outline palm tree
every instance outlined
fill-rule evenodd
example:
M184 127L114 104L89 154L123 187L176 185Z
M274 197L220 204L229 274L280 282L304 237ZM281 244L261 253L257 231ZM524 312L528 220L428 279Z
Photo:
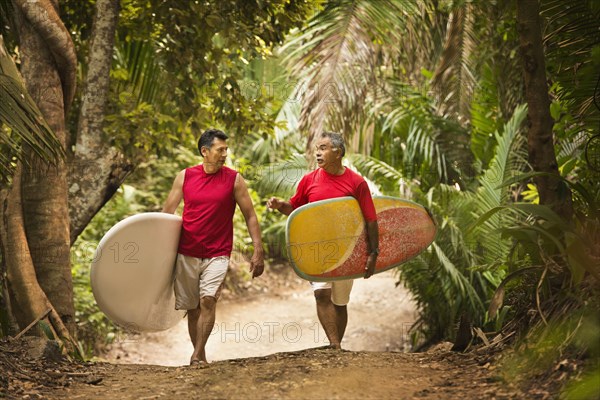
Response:
M493 69L488 66L509 64L512 59L506 56L514 49L515 41L496 43L499 35L486 21L500 20L508 5L490 6L459 2L444 8L435 2L423 1L418 3L398 0L378 1L340 1L327 2L324 9L313 18L303 32L283 48L292 70L292 76L299 80L296 97L303 99L298 128L307 136L307 150L315 134L325 129L339 130L345 134L353 151L372 155L392 165L402 163L408 175L428 176L430 184L440 181L464 185L466 178L473 178L473 159L469 134L472 107L478 107L472 101L475 96L481 97L478 86L480 72L487 67L495 81L499 106L503 113L494 126L486 132L485 143L496 128L500 128L519 102L512 87L503 87L504 81L500 78L501 68Z
M312 140L316 134L328 128L343 132L349 138L356 137L352 147L370 150L372 137L352 134L363 130L372 131L373 119L364 112L372 107L367 105L376 102L380 95L379 70L382 59L390 58L389 48L396 49L400 40L399 33L405 25L405 15L415 13L417 8L414 2L398 0L369 1L365 0L340 0L326 3L323 10L316 15L298 37L290 41L282 50L287 56L294 78L300 79L295 97L302 99L299 129L307 135L307 149L312 149Z

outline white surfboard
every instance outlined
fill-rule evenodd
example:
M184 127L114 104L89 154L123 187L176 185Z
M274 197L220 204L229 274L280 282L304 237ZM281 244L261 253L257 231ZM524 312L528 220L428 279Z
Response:
M91 283L94 296L99 307L113 322L127 329L135 331L159 331L169 329L183 318L184 312L175 310L175 300L173 288L174 268L182 222L181 217L171 214L155 212L135 215L122 220L111 228L100 241L91 265Z

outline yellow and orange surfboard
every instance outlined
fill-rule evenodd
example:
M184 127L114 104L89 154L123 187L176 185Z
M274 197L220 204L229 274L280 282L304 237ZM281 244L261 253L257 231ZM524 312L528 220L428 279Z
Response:
M300 207L292 212L287 220L286 233L288 256L297 274L302 278L313 281L328 281L363 277L368 254L368 246L364 219L357 200L351 197L345 197L314 202ZM380 255L377 260L375 274L396 266L416 256L432 243L436 234L436 225L425 208L413 202L393 197L383 196L377 196L373 198L378 218Z

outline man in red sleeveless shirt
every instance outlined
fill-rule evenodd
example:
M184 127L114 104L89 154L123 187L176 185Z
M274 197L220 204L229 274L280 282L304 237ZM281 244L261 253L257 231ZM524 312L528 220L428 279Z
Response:
M379 253L378 247L379 241L377 218L372 198L366 181L359 175L342 165L342 159L345 153L345 146L343 138L339 133L326 132L321 135L316 144L316 158L319 168L303 177L299 184L295 195L287 202L274 197L268 200L267 206L288 216L294 209L311 202L339 197L350 196L355 197L358 201L366 223L370 254L367 260L364 278L369 278L374 272L377 257ZM316 300L318 318L330 342L332 348L340 349L342 340L347 324L347 306L352 285L352 279L332 282L311 282Z
M188 329L194 349L190 362L191 366L206 361L205 346L214 325L217 300L226 275L233 246L233 217L236 205L239 205L246 222L254 247L250 268L253 277L261 276L264 268L264 259L261 233L256 214L245 182L241 175L224 165L227 155L227 136L223 131L211 129L204 132L198 142L198 149L204 160L202 164L182 170L175 179L170 193L163 207L163 212L174 213L183 198L184 203L182 227L175 272L175 285L176 309L184 309L188 311Z

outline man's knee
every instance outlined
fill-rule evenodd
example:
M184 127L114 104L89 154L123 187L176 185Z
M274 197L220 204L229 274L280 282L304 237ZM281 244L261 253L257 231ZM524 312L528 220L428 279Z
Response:
M320 289L314 291L314 295L317 302L318 303L322 304L326 304L331 302L331 289Z
M200 313L200 303L199 303L197 308L193 309L187 310L189 320L190 319L196 319L199 317Z
M216 298L212 296L205 296L200 299L200 309L203 310L210 310L215 308L216 304Z
M347 306L345 305L338 305L334 304L334 306L337 312L343 313L347 312Z

